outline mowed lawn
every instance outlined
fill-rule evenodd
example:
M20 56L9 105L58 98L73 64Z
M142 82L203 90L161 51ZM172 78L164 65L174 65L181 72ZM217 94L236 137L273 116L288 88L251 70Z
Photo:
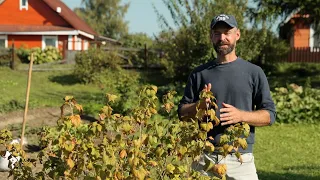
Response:
M283 124L281 125L277 124L272 126L256 128L256 140L254 150L256 166L258 171L259 179L266 180L320 180L320 124Z
M108 92L108 89L102 89L97 86L93 85L87 85L79 83L73 76L71 71L50 71L46 72L33 72L32 75L29 106L31 108L48 106L53 107L61 106L63 102L62 98L68 95L75 96L79 103L86 104L90 103L91 100L98 101L101 99L101 103L104 99L104 92ZM14 71L6 67L0 67L0 113L4 113L6 112L24 108L28 75L28 71Z

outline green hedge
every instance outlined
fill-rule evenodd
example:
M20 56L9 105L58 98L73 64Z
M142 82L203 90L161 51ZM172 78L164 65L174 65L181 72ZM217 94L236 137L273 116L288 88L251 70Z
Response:
M308 86L304 88L295 84L291 84L286 87L275 88L275 90L272 94L274 102L275 101L277 112L277 122L282 123L299 123L303 122L314 123L320 123L320 89L315 89L308 87Z

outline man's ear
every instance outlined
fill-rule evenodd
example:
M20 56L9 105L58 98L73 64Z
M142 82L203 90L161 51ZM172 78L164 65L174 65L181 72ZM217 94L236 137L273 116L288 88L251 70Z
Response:
M236 40L238 41L240 39L241 35L240 31L237 27L236 34Z

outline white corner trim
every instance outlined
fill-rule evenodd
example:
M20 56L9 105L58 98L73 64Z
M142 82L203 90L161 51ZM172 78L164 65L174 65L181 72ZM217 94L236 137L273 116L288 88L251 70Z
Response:
M78 32L79 34L87 37L91 39L94 39L94 35L84 32L80 30L78 30Z
M58 48L58 36L42 36L42 50L44 50L46 46L45 41L46 38L54 38L55 40L55 47Z
M80 37L76 36L75 37L75 42L74 40L75 44L75 50L79 50L78 51L82 50L82 39Z
M26 0L26 5L23 5L22 2L24 0L20 0L20 10L21 10L25 9L28 10L28 0Z
M72 35L69 35L68 38L68 50L73 50L73 40Z
M310 32L309 43L309 47L312 48L314 47L314 30L312 24L310 27Z
M87 40L84 40L83 46L84 44L83 50L88 50L89 46L89 44Z

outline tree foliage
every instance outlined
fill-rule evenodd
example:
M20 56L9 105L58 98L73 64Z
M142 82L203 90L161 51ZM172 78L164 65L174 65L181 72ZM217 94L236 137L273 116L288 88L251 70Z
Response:
M293 14L298 13L304 15L309 15L309 22L307 23L314 23L315 27L317 33L320 33L320 10L319 3L320 5L320 0L307 0L303 1L297 0L254 0L254 2L258 4L258 9L256 9L252 11L254 15L259 16L263 15L265 18L270 17L274 19L280 16L284 19L288 17Z
M82 8L75 8L75 12L84 20L98 33L104 36L112 38L119 39L128 33L128 23L123 19L129 7L129 3L122 4L120 0L82 0L84 7Z
M161 61L166 68L165 75L184 81L193 68L214 58L215 54L210 41L210 24L213 17L221 13L234 15L237 20L239 29L241 30L241 37L237 45L237 55L249 61L258 59L261 57L261 53L266 46L269 31L266 26L260 26L256 24L249 28L246 26L250 23L250 18L246 18L249 11L248 2L247 0L237 0L229 1L219 0L215 1L203 0L181 0L177 1L173 0L162 0L169 10L175 26L174 27L170 26L167 19L155 8L160 23L163 28L163 32L156 39L159 47L166 52L166 56Z

